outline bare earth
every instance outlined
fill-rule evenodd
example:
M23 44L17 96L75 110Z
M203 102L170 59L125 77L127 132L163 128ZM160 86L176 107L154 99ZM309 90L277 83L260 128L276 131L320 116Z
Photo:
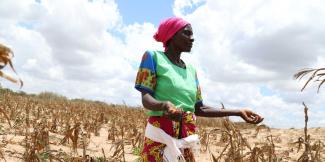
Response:
M267 141L266 139L272 135L272 139L275 146L275 152L278 157L283 157L281 161L296 161L302 154L304 150L303 145L298 153L298 146L297 142L299 137L304 137L304 129L262 129L257 133L253 127L251 129L240 129L242 136L247 139L251 147L261 145ZM2 132L0 136L1 144L0 150L6 159L1 159L1 161L15 162L22 161L22 157L25 151L24 144L24 136L14 135L14 134ZM104 157L104 153L107 160L113 154L114 150L112 147L112 141L107 140L108 134L108 129L105 125L99 132L98 137L92 134L86 149L86 154L92 157ZM207 149L202 144L201 153L197 156L198 162L208 162L212 161L210 151L216 157L218 157L225 146L225 143L220 142L220 136L216 135L211 137L211 143ZM59 151L64 152L74 157L83 156L83 149L78 147L77 153L71 149L72 141L67 145L60 145L60 140L64 137L58 134L50 133L50 150L55 150L52 152L57 152ZM307 133L311 135L311 143L315 143L313 141L320 140L324 145L325 141L325 128L310 128ZM132 153L132 148L130 143L126 143L125 150L125 161L137 161L138 157ZM323 148L320 154L324 162L325 160L325 148ZM5 148L1 146L5 144Z

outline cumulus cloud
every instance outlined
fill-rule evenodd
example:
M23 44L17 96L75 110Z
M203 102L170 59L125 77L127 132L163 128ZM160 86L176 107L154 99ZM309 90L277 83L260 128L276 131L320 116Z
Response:
M266 2L258 0L248 1L233 0L229 1L219 1L207 0L197 6L198 1L184 0L176 0L174 4L174 13L185 18L191 22L194 30L195 44L190 60L195 64L198 69L204 95L206 103L217 105L221 102L230 107L249 107L266 116L265 122L272 126L282 127L297 126L294 121L303 120L303 109L299 109L303 101L316 108L310 110L312 114L322 114L324 110L317 108L324 104L324 96L316 93L315 87L311 86L302 93L298 91L305 82L292 80L292 76L300 69L307 67L323 67L322 59L325 51L323 46L324 22L319 19L325 15L321 1L281 1L275 0ZM270 94L266 95L262 87L266 87ZM312 125L319 125L317 116ZM196 8L192 11L186 12L187 8Z
M325 96L323 92L316 94L315 87L311 86L303 93L298 92L304 82L298 82L292 79L292 75L300 68L311 67L323 67L324 58L324 30L325 22L321 20L325 13L321 0L305 1L281 1L277 0L267 1L256 0L248 1L233 0L227 1L203 0L174 0L173 13L190 21L193 27L195 40L192 52L183 54L183 59L188 63L194 64L197 69L205 103L220 108L220 101L228 108L239 108L244 107L252 109L265 116L265 124L276 127L303 127L297 123L303 120L303 108L300 102L305 101L310 108L310 115L316 117L311 121L311 126L319 126L325 122L321 119L324 112L323 108ZM134 81L142 54L147 50L162 49L162 45L153 41L152 36L157 27L150 22L127 24L123 24L123 16L119 12L118 6L114 0L85 0L57 1L45 0L38 2L31 0L21 1L7 0L0 0L0 42L11 46L16 54L14 61L18 72L25 82L24 91L35 93L43 91L52 91L73 98L83 98L100 100L110 103L125 103L131 105L141 105L140 94L133 89ZM4 86L16 89L12 84L0 81Z
M0 23L5 25L0 27L1 42L12 46L17 56L13 62L18 65L17 70L25 81L24 91L36 93L43 91L53 91L67 96L73 98L78 97L101 100L113 103L120 103L124 100L125 103L133 105L138 104L138 95L133 89L134 80L136 73L136 68L142 55L145 50L144 46L148 43L149 37L155 29L151 23L126 26L122 25L122 18L119 12L116 4L113 0L107 1L50 1L43 0L39 3L34 1L23 1L26 3L20 3L12 1L1 1L1 17L5 17L8 19L1 19ZM12 85L4 83L4 85L11 88L18 89ZM143 46L137 46L142 40ZM119 33L123 37L118 37Z
M324 31L317 31L313 28L294 24L292 25L278 30L273 33L262 33L254 37L251 37L247 39L244 38L240 40L234 40L234 53L236 54L248 63L253 64L260 68L279 73L279 77L283 77L292 75L298 69L302 67L310 67L314 66L317 60L317 56L324 54L324 47L322 46L323 36L325 33Z
M115 39L107 30L111 29L118 26L120 17L116 4L112 1L68 1L70 2L62 1L41 1L47 11L39 21L41 21L36 28L44 37L51 47L54 60L56 63L64 67L66 77L77 80L97 77L98 75L94 74L94 65L92 65L98 58L103 59L108 51L104 48L107 46L113 46L118 43Z

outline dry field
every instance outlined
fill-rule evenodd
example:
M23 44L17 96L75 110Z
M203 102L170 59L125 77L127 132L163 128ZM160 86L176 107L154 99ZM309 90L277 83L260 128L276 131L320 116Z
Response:
M100 162L109 161L138 161L146 119L142 108L131 108L121 105L109 105L104 103L84 100L69 100L64 97L50 93L44 93L37 95L28 95L24 93L14 93L10 90L0 89L0 161L58 161L67 162L96 161ZM210 161L249 162L307 161L325 162L325 128L285 129L272 129L264 125L256 126L243 123L233 123L227 119L211 119L199 118L198 122L201 141L201 149L197 156L200 162ZM308 120L301 119L302 123L308 124Z

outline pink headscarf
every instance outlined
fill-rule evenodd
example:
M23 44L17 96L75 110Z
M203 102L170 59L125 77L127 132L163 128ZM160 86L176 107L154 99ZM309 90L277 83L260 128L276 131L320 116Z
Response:
M190 23L186 21L181 18L176 17L172 17L166 19L161 22L158 28L158 30L153 36L156 41L161 42L162 42L165 49L166 49L167 45L167 41L174 36L174 34L187 25L190 24Z

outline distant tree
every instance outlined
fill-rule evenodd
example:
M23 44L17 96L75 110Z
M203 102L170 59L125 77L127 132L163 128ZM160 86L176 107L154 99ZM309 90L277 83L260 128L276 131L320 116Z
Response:
M58 100L56 99L62 100L66 100L68 99L64 96L63 95L57 94L53 92L42 92L38 94L37 97L43 99L47 99Z

